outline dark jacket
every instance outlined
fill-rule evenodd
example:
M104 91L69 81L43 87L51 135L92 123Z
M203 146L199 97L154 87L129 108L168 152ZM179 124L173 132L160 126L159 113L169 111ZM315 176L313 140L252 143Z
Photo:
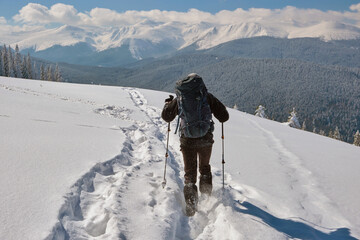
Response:
M214 143L212 131L209 131L206 135L200 138L187 138L183 136L180 136L180 142L182 148L194 148L211 146ZM208 93L207 100L210 106L211 111L214 116L221 122L225 122L229 119L229 115L227 111L225 106L215 97L210 93ZM167 122L173 121L178 114L178 107L177 98L174 98L172 101L165 103L162 113L162 118Z

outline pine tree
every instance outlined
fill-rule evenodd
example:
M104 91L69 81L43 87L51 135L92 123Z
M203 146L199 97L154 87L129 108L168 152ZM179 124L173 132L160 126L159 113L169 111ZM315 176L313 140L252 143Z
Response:
M266 108L264 106L260 105L259 105L255 112L255 116L257 116L263 118L267 118L267 116L265 112Z
M55 74L54 78L55 76L55 81L57 82L61 82L62 80L62 78L60 70L58 64L56 64Z
M7 49L5 44L4 46L3 49L2 57L3 67L3 76L9 77L10 72L9 71L9 62Z
M306 130L306 122L304 121L301 128L302 130Z
M37 69L36 62L34 62L33 65L33 79L37 79Z
M15 52L15 58L14 65L15 63L16 76L14 77L20 77L21 75L21 70L20 72L21 64L21 56L18 45L16 43Z
M291 127L300 129L301 127L299 121L298 121L295 109L294 107L292 112L291 112L289 117L288 118L288 125Z
M333 138L333 134L334 135L332 130L330 130L328 136L328 137Z
M26 60L25 56L23 56L23 60L21 64L21 70L20 68L21 72L21 77L25 79L29 78L28 77L28 74Z
M33 79L33 74L31 60L29 52L28 52L27 56L26 61L27 75L29 79Z
M237 104L234 104L233 109L238 110Z
M10 46L9 44L8 50L8 54L9 70L9 77L15 77L17 76L15 67L15 63L11 47Z
M43 64L41 64L40 69L40 78L41 80L45 80L46 78L45 74L45 70Z
M50 64L47 68L46 74L48 82L49 81L53 81L53 79L51 66Z
M339 140L341 140L341 135L338 127L337 125L333 134L333 138Z
M354 143L352 143L356 146L360 146L360 134L358 129L354 136Z
M319 134L323 136L325 136L325 131L324 130L320 130Z

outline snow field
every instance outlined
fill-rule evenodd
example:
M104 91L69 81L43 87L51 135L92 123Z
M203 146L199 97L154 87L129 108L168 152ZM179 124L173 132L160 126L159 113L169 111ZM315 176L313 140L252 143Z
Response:
M214 136L215 141L211 162L212 166L214 189L211 197L200 196L199 211L191 218L184 216L183 183L183 165L178 136L173 134L177 121L171 124L167 173L167 185L162 188L167 132L167 125L160 117L163 101L169 94L141 89L81 85L0 78L0 148L2 155L0 163L6 169L0 177L0 204L0 239L262 239L355 239L360 237L360 227L358 193L360 163L358 162L359 148L347 144L229 109L230 119L225 125L225 191L222 190L221 151L220 124L216 121Z

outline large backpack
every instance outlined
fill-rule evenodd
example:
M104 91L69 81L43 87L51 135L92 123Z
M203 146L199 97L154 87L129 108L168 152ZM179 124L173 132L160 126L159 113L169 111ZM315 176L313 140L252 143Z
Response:
M208 93L202 78L196 74L191 74L184 79L177 81L176 84L175 91L177 96L178 110L179 119L177 129L179 126L179 120L180 122L180 131L181 135L187 138L196 138L203 137L209 130L212 131L213 129L212 115L209 103L208 104L207 97Z

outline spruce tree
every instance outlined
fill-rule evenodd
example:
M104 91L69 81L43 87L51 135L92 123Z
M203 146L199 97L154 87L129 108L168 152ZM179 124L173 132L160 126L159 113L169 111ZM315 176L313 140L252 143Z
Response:
M33 79L33 75L32 66L31 60L29 52L28 52L27 56L26 61L27 75L29 79Z
M302 125L302 129L301 127L302 130L306 130L306 122L304 121Z
M20 68L21 72L21 77L25 79L29 78L28 77L28 74L26 60L25 56L23 56L23 60L21 64L21 70Z
M2 52L3 51L2 55L3 67L3 76L9 77L9 62L7 48L5 44L3 48Z
M21 64L21 56L18 45L16 43L15 52L15 61L14 61L16 72L16 76L19 77L21 76L21 70L20 72Z
M54 77L56 82L61 82L62 80L62 78L60 70L58 64L56 64L55 75Z
M341 137L340 132L338 127L337 125L333 134L333 138L339 140L341 140Z
M11 47L10 46L9 44L8 50L8 54L9 70L9 77L17 77L16 69L15 68L15 63Z
M354 143L352 143L356 146L360 146L360 134L358 129L354 136Z
M255 112L255 116L257 116L263 118L267 118L267 116L265 112L266 108L264 106L260 105L259 105Z
M47 77L47 81L53 81L53 79L51 66L50 64L47 68L46 77Z
M294 107L292 112L291 112L289 117L288 118L288 123L290 127L296 128L300 129L301 127L297 117L297 112L296 112Z
M45 80L46 79L45 74L45 70L43 64L41 64L40 69L40 80Z

